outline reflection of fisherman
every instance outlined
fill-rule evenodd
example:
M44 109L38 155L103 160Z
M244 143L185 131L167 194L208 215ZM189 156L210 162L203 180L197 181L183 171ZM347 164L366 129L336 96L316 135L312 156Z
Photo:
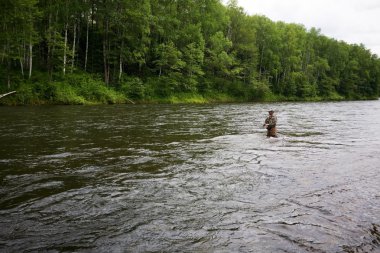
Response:
M274 113L274 111L272 110L269 111L269 115L265 120L265 122L263 126L266 127L267 131L267 137L277 137L276 131L277 117L273 115Z

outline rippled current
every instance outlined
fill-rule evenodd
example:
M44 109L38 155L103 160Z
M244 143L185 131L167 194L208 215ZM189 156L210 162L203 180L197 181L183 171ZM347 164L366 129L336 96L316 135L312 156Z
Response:
M0 252L255 252L380 252L380 101L359 102L194 105L143 105L85 106L0 107ZM266 138L262 124L269 109L275 109L278 117L279 138Z

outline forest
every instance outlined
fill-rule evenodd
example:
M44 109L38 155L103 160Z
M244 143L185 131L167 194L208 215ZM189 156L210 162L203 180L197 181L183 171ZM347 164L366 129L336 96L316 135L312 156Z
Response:
M249 15L233 0L226 5L219 0L2 0L0 11L0 94L12 91L18 92L1 99L0 103L9 105L28 104L55 104L146 103L152 102L175 103L233 102L254 101L305 101L375 99L379 98L380 74L380 59L363 45L351 44L325 36L318 28L306 29L303 25L272 21L265 16Z

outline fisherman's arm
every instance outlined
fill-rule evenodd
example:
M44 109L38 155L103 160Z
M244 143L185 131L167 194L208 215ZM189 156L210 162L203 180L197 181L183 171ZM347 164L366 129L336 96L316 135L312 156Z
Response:
M263 126L264 127L266 127L269 123L269 118L266 118L264 123Z

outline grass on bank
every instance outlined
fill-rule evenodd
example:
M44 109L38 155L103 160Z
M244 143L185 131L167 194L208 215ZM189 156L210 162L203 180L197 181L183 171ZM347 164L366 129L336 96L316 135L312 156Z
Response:
M0 100L0 104L13 105L36 105L51 104L74 105L110 104L123 103L127 101L125 95L112 88L105 86L101 80L94 79L87 75L71 75L62 80L54 81L50 82L42 78L37 81L33 80L24 81L16 85L16 89L17 93L13 96L9 96L4 99Z
M289 97L273 94L265 83L256 83L251 86L244 86L237 82L223 83L223 86L219 83L215 84L216 87L209 87L200 93L195 89L184 92L180 90L176 90L162 82L162 80L154 79L148 80L145 84L141 79L134 77L125 79L118 86L106 86L101 78L98 78L86 73L69 74L64 77L55 78L55 81L49 81L46 75L42 73L29 80L20 80L14 84L13 89L18 93L0 99L0 104L7 105L35 105L52 104L75 105L111 104L134 103L167 103L172 104L189 103L194 104L217 103L244 102L269 102L292 101L307 101L311 102L320 101L334 101L368 99L377 99L377 97L362 97L346 98L338 93L334 92L325 97L317 96L301 98L299 97ZM2 89L0 93L5 93L10 90Z

